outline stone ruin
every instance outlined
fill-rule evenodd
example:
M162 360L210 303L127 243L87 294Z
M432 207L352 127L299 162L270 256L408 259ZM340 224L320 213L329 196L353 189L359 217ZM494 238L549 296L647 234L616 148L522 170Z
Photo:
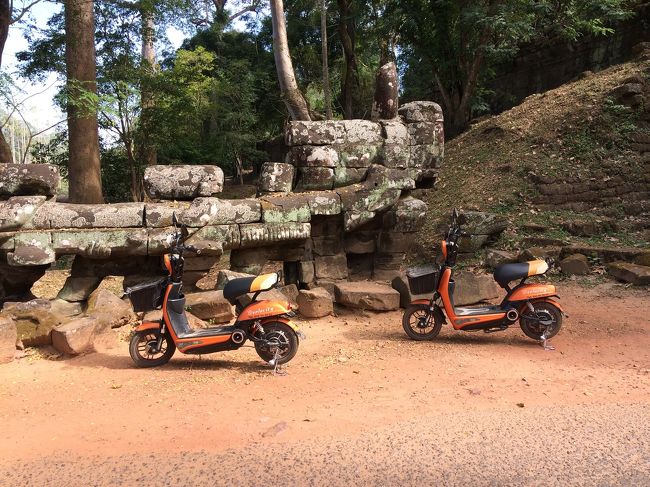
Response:
M217 166L154 166L146 169L145 187L152 202L84 205L56 202L59 179L57 168L45 165L0 165L0 298L4 301L27 299L32 286L60 256L75 255L71 273L58 297L68 301L83 301L109 275L125 276L125 285L160 272L160 257L167 249L166 238L172 231L172 214L193 233L188 242L203 250L200 256L187 258L185 284L189 287L215 288L214 279L206 283L206 275L217 266L224 251L230 251L230 270L258 274L269 261L283 262L286 284L295 283L304 288L323 286L331 290L338 280L390 280L399 272L408 246L427 209L425 203L410 196L409 189L434 185L443 156L444 139L442 110L433 102L413 102L400 107L399 118L374 122L365 120L290 122L285 130L286 161L265 163L261 169L258 198L231 200L217 198L223 187L223 172Z

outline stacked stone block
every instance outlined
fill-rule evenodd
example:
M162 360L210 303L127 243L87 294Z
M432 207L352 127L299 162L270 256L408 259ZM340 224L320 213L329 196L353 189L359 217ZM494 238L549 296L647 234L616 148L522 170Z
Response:
M427 178L432 179L442 156L442 118L437 104L406 104L400 109L401 119L377 122L363 121L290 122L285 135L289 148L286 162L265 164L262 172L259 198L228 200L217 197L223 186L223 172L215 166L154 166L146 169L145 188L153 201L99 205L75 205L55 201L60 179L56 168L48 165L0 165L0 300L27 293L32 285L56 259L64 255L78 256L70 279L61 295L85 297L104 275L120 274L135 278L132 263L147 262L141 268L148 273L156 272L151 263L168 250L173 218L190 228L189 243L202 250L201 257L188 258L187 284L194 284L214 266L224 251L231 252L231 267L239 272L259 273L268 261L282 261L295 281L307 287L322 283L333 289L333 283L347 279L385 279L402 265L410 233L416 230L427 206L408 196L408 191ZM115 263L104 267L92 263Z

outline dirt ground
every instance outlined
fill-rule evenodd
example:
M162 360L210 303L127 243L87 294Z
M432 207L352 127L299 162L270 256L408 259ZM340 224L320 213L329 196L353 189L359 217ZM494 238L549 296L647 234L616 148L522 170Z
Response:
M609 283L586 289L567 282L560 287L563 305L570 316L559 335L551 341L557 350L546 351L516 328L497 334L455 332L446 327L434 342L412 342L402 332L400 312L376 314L338 310L338 317L298 322L308 337L283 375L274 376L251 347L198 358L176 354L168 365L153 370L134 369L125 343L114 337L103 340L98 352L75 358L54 361L27 357L0 367L0 485L257 485L281 483L292 485L510 485L650 485L650 292Z

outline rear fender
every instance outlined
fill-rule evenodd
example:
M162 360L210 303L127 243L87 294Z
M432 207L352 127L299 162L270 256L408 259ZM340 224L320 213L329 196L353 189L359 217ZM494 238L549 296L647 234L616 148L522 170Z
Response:
M296 334L300 339L304 339L307 337L300 330L298 326L289 319L284 317L274 317L265 319L261 322L262 326L269 323L276 322L280 322L285 324L289 326Z
M557 301L553 299L547 298L537 299L531 300L531 304L542 302L546 302L553 305L558 308L564 317L568 318L569 316L564 310L561 304ZM526 303L523 303L520 308L520 315L527 308ZM559 296L555 295L551 297L557 297L559 300Z
M161 323L159 322L143 322L135 328L136 333L137 332L149 330L160 329L161 327Z

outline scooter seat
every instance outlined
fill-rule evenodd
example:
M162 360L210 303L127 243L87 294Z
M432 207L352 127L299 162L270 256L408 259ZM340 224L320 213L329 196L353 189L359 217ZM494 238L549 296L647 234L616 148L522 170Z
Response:
M510 282L516 280L531 276L544 274L548 269L549 267L547 262L543 260L535 260L522 263L518 263L504 264L496 268L494 272L494 279L500 286L505 288Z
M276 273L271 273L253 277L237 278L230 281L226 284L223 290L224 297L232 304L236 304L236 299L241 296L248 293L268 290L274 287L279 282L279 275Z

